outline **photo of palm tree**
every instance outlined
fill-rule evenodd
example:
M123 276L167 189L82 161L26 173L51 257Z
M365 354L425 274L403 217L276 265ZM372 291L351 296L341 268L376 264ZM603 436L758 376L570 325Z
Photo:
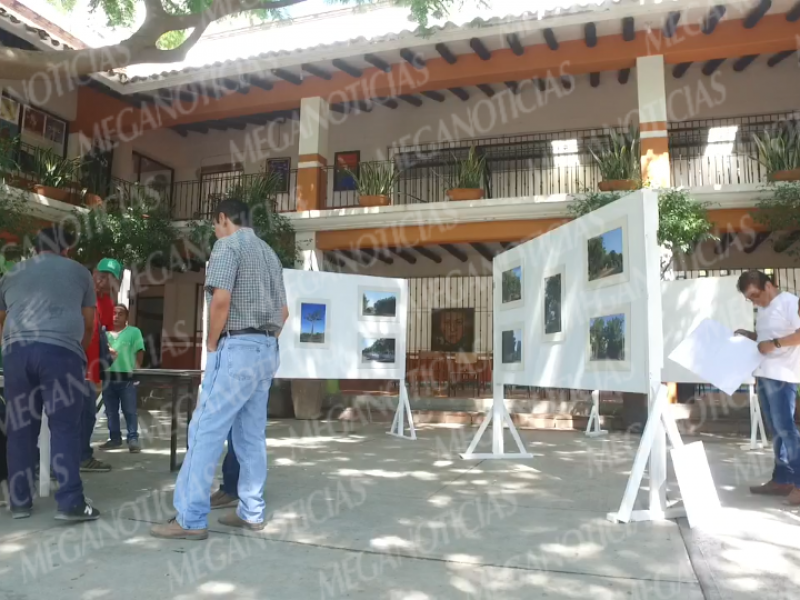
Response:
M301 319L300 342L324 344L326 336L327 314L327 305L319 303L307 303L303 302L301 305Z
M522 271L521 266L502 272L502 281L501 285L502 289L502 303L507 303L517 301L522 298Z
M590 361L626 361L625 345L626 327L626 319L625 314L614 314L590 319Z
M588 280L592 281L623 273L623 231L620 227L588 240L587 246L588 256Z
M361 363L385 363L383 364L396 363L395 358L396 340L393 338L363 338L361 341Z
M362 315L366 316L381 317L395 317L397 314L397 292L373 291L364 291L362 294Z
M502 332L502 363L507 364L520 363L522 360L522 339L523 333L522 329L517 329Z
M562 329L562 275L559 273L552 276L545 278L544 322L545 334L561 333Z

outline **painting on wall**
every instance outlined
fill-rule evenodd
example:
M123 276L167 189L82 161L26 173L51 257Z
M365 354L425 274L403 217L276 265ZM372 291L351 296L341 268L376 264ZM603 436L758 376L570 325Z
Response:
M334 179L334 192L348 191L352 191L356 189L356 182L351 172L358 175L358 169L360 161L360 151L347 151L345 152L336 152L334 159L335 170Z
M589 324L590 362L602 362L611 361L622 363L628 360L626 338L628 334L627 327L627 318L624 312L590 318Z
M65 140L66 130L66 122L48 116L46 120L45 129L45 138L50 141L59 146L63 146Z
M501 362L505 365L522 364L523 340L523 327L518 327L513 329L502 331L501 336Z
M474 352L475 340L475 308L444 308L442 309L432 309L431 320L431 351L446 352Z
M0 99L0 121L4 121L12 124L17 128L19 124L20 104L12 98L3 95Z
M562 266L544 277L543 331L545 341L559 341L563 339L564 329L563 315L564 293L565 286L564 275L564 268Z
M383 368L394 368L396 364L396 339L384 337L369 337L365 336L360 338L360 353L361 357L360 362L362 367Z
M329 306L326 301L304 300L299 301L299 312L300 319L299 336L300 345L312 348L327 348L329 340L328 330L329 314Z
M501 303L504 305L517 305L521 303L523 291L522 290L522 266L518 265L502 272L501 279Z
M288 193L290 184L290 174L291 158L288 158L267 159L267 172L276 174L278 181L278 185L276 191L279 193Z
M587 243L588 269L588 281L594 281L622 274L624 270L624 231L622 226L610 230L598 236L590 238Z
M393 290L383 290L360 288L361 303L360 306L360 316L366 320L391 320L397 317L398 292Z
M46 114L40 111L30 107L25 107L22 128L24 132L43 137L45 129Z

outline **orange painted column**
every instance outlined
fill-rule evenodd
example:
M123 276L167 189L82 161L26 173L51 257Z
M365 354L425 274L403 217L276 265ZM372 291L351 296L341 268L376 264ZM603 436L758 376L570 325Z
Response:
M668 141L664 59L661 55L641 57L637 58L637 76L641 148L641 174L645 186L655 188L669 187L671 183L671 174Z
M297 211L320 210L325 208L327 191L328 141L328 103L319 97L301 99L299 150L297 185Z

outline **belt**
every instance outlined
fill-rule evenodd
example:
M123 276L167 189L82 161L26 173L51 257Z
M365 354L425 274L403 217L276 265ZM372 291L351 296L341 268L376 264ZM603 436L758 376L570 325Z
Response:
M271 331L263 330L255 328L244 328L246 329L235 330L231 330L223 332L222 337L230 337L244 335L265 335L269 337L275 337L275 332Z

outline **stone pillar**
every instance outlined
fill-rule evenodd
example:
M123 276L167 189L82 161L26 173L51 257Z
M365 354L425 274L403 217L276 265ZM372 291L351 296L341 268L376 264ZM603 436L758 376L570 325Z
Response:
M297 184L297 211L303 211L324 209L326 205L328 152L328 132L329 123L328 119L329 109L327 101L319 97L301 99L299 142L299 150Z
M316 232L302 232L295 235L295 242L298 249L298 256L295 264L295 268L300 270L319 271L324 271L323 254L316 246Z
M131 142L120 142L115 146L112 161L112 176L127 181L134 181L135 177L133 162L133 151Z
M668 146L667 119L667 108L665 86L665 68L663 55L637 57L637 76L639 115L641 142L641 172L644 185L655 188L670 187L671 177Z

